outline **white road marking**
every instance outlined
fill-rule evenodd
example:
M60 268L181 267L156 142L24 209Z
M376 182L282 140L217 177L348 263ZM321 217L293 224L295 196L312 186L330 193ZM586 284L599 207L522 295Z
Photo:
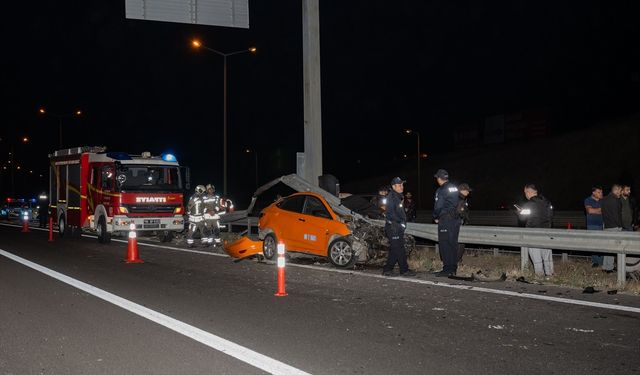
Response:
M584 306L623 311L636 313L640 313L640 308L621 305L617 305L573 299L517 292L497 289L493 289L461 284L451 284L443 282L438 282L413 278L408 278L400 277L390 278L380 275L362 272L355 272L351 270L346 270L333 268L329 268L298 264L288 263L288 267L306 268L320 271L347 274L364 277L385 279L390 281L405 282L456 289L503 295L520 298L524 298ZM166 249L175 251L188 252L214 256L228 257L227 255L168 246L159 245L148 243L143 243L139 241L138 244L146 246ZM21 226L4 224L0 224L1 225L21 228ZM128 242L121 240L114 240L112 241ZM87 235L82 235L88 237L95 237ZM35 229L44 230L40 228L32 228Z
M308 373L230 341L160 313L96 287L65 275L0 249L0 255L10 259L94 296L179 333L214 349L271 374L289 374L302 375Z

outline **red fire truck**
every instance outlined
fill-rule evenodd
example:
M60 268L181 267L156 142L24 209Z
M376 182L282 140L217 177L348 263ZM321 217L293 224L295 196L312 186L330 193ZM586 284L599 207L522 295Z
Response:
M50 155L50 213L59 226L59 234L63 236L68 233L78 234L85 230L96 233L100 242L105 243L110 241L112 234L123 234L128 231L132 222L136 227L136 231L158 236L163 241L170 241L175 232L181 232L184 228L183 183L178 162L172 154L153 156L147 151L138 156L122 152L107 152L105 147L78 147L56 151Z

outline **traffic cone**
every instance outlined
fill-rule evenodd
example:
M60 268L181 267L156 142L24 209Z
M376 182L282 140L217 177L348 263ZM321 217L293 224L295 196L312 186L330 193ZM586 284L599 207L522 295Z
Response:
M572 229L573 227L572 228L572 223L571 222L567 222L567 229Z
M29 232L28 213L25 213L23 217L23 225L22 232L24 233Z
M48 242L52 242L54 241L53 234L53 218L51 217L49 217L49 235Z
M285 248L284 243L280 242L277 246L277 252L278 256L277 261L278 274L277 287L277 292L274 296L283 297L288 295L285 290Z
M130 226L130 230L128 238L128 246L127 257L125 260L126 263L144 263L144 261L139 258L137 241L135 229L135 225L133 222Z

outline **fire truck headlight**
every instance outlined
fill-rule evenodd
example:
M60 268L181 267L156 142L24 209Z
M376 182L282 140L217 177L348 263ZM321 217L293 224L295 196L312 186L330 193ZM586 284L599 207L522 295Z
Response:
M118 212L122 214L126 214L129 213L127 208L122 206L118 208Z
M176 207L174 210L174 214L182 214L183 212L183 208L181 207Z

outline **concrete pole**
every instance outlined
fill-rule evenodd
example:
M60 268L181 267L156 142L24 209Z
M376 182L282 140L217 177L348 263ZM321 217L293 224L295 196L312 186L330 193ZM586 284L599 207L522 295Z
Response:
M314 186L318 186L318 177L323 174L322 159L322 136L321 113L321 80L319 14L319 0L303 0L302 10L303 14L303 75L304 107L304 143L305 163L304 178Z

